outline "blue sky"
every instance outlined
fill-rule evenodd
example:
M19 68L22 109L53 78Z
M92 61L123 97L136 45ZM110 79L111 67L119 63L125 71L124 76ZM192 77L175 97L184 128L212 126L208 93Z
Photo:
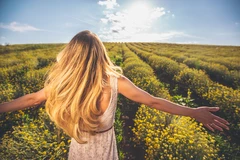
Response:
M240 46L240 0L100 0L45 0L0 0L0 43L20 44L31 43L68 43L74 35L83 30L89 30L97 34L102 41L106 41L117 42L121 41L128 42L157 42L178 43L201 44L230 45L236 45Z

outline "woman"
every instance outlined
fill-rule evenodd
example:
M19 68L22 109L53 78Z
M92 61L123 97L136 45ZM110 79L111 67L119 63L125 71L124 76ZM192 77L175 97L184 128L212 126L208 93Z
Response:
M113 126L118 93L136 102L142 103L150 107L172 114L187 116L194 118L212 131L215 129L222 131L222 128L229 129L227 121L211 113L217 111L219 107L205 107L191 108L175 104L167 100L153 96L137 87L127 78L118 72L122 70L118 67L114 66L107 55L104 45L97 36L89 31L84 31L77 34L61 52L57 55L57 61L51 69L46 80L44 88L36 93L28 94L24 96L7 103L0 104L0 112L6 112L18 110L26 108L30 106L36 105L46 100L46 110L52 121L66 132L72 139L69 152L69 159L114 159L118 159L117 152L115 135Z

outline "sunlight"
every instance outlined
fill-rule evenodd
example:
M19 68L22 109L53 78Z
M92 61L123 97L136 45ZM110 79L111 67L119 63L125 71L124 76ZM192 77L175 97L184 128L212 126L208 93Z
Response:
M135 3L129 8L127 14L128 12L128 23L138 26L142 26L146 24L147 24L147 23L149 19L150 14L150 10L149 6L145 3L141 2L136 2L138 3Z

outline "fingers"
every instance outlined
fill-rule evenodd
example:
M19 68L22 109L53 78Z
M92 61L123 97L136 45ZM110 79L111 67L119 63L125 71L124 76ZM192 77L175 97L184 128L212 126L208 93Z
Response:
M230 127L226 126L230 124L224 119L212 114L213 118L213 122L207 124L210 128L210 130L214 129L212 130L216 129L220 131L223 131L223 128L227 130L229 130L229 128Z
M216 129L220 131L223 131L222 128L221 128L213 123L209 124L204 125L213 132L216 131L213 129Z
M220 122L215 119L214 122L215 124L216 122L216 125L221 127L221 131L223 131L222 128L226 128L224 129L229 130L228 126L227 126L224 124Z
M229 125L229 122L222 118L215 115L213 115L214 119L215 119L220 122L224 124Z
M213 132L214 132L214 129L208 124L204 124L205 128L206 127Z
M218 131L223 131L223 129L217 125L213 123L212 124L211 126L215 129L220 130Z
M214 120L214 123L204 124L204 126L205 126L210 130L214 132L215 130L213 129L216 129L220 131L223 131L222 127L223 128L224 128L228 130L229 130L228 126L227 126L224 124L216 120Z

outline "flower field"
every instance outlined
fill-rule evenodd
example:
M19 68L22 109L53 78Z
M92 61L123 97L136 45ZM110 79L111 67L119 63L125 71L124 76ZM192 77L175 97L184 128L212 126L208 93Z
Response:
M212 132L204 128L202 124L189 117L174 115L152 109L144 105L132 102L120 95L118 102L118 107L115 120L115 127L119 158L121 159L176 160L188 160L215 159L220 160L225 159L229 160L240 159L240 76L240 47L226 46L188 45L172 44L150 43L104 43L111 59L115 64L122 67L124 73L134 84L153 95L168 99L177 103L191 107L204 105L209 106L219 106L221 110L215 114L220 116L230 122L230 130L222 132L217 131ZM45 111L44 103L37 106L21 111L0 114L0 158L5 159L67 159L67 155L71 139L52 123ZM28 45L20 45L0 46L0 103L11 100L26 94L40 90L43 86L46 75L49 68L56 60L56 56L66 44L30 44Z

